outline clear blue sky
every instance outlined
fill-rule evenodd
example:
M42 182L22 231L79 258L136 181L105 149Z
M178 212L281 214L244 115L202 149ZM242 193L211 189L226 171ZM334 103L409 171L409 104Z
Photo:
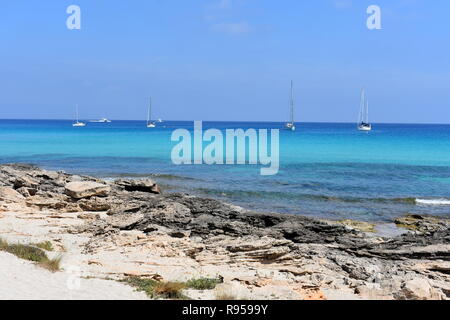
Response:
M289 81L294 79L298 121L337 122L352 122L357 120L360 87L366 86L371 108L371 120L377 122L450 123L450 0L284 0L280 1L270 0L63 0L53 1L3 0L0 9L0 118L24 118L28 119L73 118L75 102L80 105L80 118L88 119L106 116L113 119L145 119L149 95L154 99L154 116L174 120L231 120L284 121L288 116ZM377 3L382 9L382 30L370 31L366 28L366 7ZM74 32L66 28L66 8L72 4L80 5L82 12L82 29Z

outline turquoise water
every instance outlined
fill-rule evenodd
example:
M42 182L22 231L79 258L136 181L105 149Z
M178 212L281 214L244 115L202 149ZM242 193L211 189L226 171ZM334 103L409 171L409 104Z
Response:
M193 122L164 122L154 129L147 129L143 121L115 121L109 124L89 123L85 128L73 128L70 121L18 120L0 120L0 162L25 162L32 163L51 169L61 169L68 172L94 175L106 178L152 176L169 191L178 191L218 198L255 210L294 213L335 219L350 218L371 221L390 221L393 217L410 213L426 213L445 216L450 216L450 125L409 125L375 124L373 132L365 133L357 131L354 124L323 124L315 123L299 124L296 132L280 131L280 172L274 176L263 176L259 174L260 166L243 166L173 165L170 158L171 150L176 143L169 140L173 130L179 128L193 129ZM230 129L265 128L282 128L282 123L245 123L208 122L203 124L204 128Z

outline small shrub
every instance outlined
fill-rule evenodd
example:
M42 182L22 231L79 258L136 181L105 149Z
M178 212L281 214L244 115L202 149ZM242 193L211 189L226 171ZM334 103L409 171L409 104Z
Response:
M212 290L219 284L223 281L217 278L199 278L197 279L193 279L189 280L186 284L186 287L189 288L197 290Z
M136 290L145 292L149 297L153 298L154 296L154 287L156 286L157 282L157 281L151 279L147 279L138 277L129 277L125 279L124 278L123 282L127 283L133 287L137 289Z
M150 298L161 299L186 299L187 297L182 294L182 290L187 287L185 283L177 282L159 282L151 279L147 279L138 277L129 277L123 280L123 281L136 288L136 290L145 292Z
M40 242L35 244L31 244L33 245L44 250L49 251L53 251L54 249L51 242L49 241L43 241L45 242Z

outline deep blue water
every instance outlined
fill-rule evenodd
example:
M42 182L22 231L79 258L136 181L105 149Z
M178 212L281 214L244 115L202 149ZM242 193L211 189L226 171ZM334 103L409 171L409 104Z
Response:
M420 213L450 216L450 125L413 125L375 124L373 132L365 133L357 131L354 124L328 124L312 123L298 124L296 132L280 130L280 172L274 176L260 176L260 166L214 165L173 165L170 157L172 148L176 143L170 140L173 130L179 128L192 129L193 122L164 122L154 129L147 129L144 121L114 121L108 124L90 123L85 128L72 128L71 121L29 120L0 120L0 163L21 162L33 163L49 169L61 169L71 173L82 173L106 178L151 176L170 191L180 191L217 198L255 210L295 213L335 219L350 218L371 221L390 221L393 217L410 213ZM281 123L209 122L203 124L205 128L230 129L265 128L283 128Z

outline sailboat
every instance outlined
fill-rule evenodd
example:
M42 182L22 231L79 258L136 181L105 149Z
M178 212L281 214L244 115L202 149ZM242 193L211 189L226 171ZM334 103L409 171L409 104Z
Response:
M297 130L296 129L294 119L294 106L293 87L293 82L291 79L291 84L290 103L290 121L285 125L286 129L293 131Z
M78 105L76 105L76 122L71 125L74 127L85 127L86 125L86 123L82 122L79 121L78 114Z
M372 130L372 126L369 122L369 104L367 99L366 98L365 90L363 87L361 94L360 110L358 122L358 130L367 132Z
M150 97L150 104L148 109L147 122L147 128L155 128L156 126L156 124L155 123L151 121L151 115L152 101Z

